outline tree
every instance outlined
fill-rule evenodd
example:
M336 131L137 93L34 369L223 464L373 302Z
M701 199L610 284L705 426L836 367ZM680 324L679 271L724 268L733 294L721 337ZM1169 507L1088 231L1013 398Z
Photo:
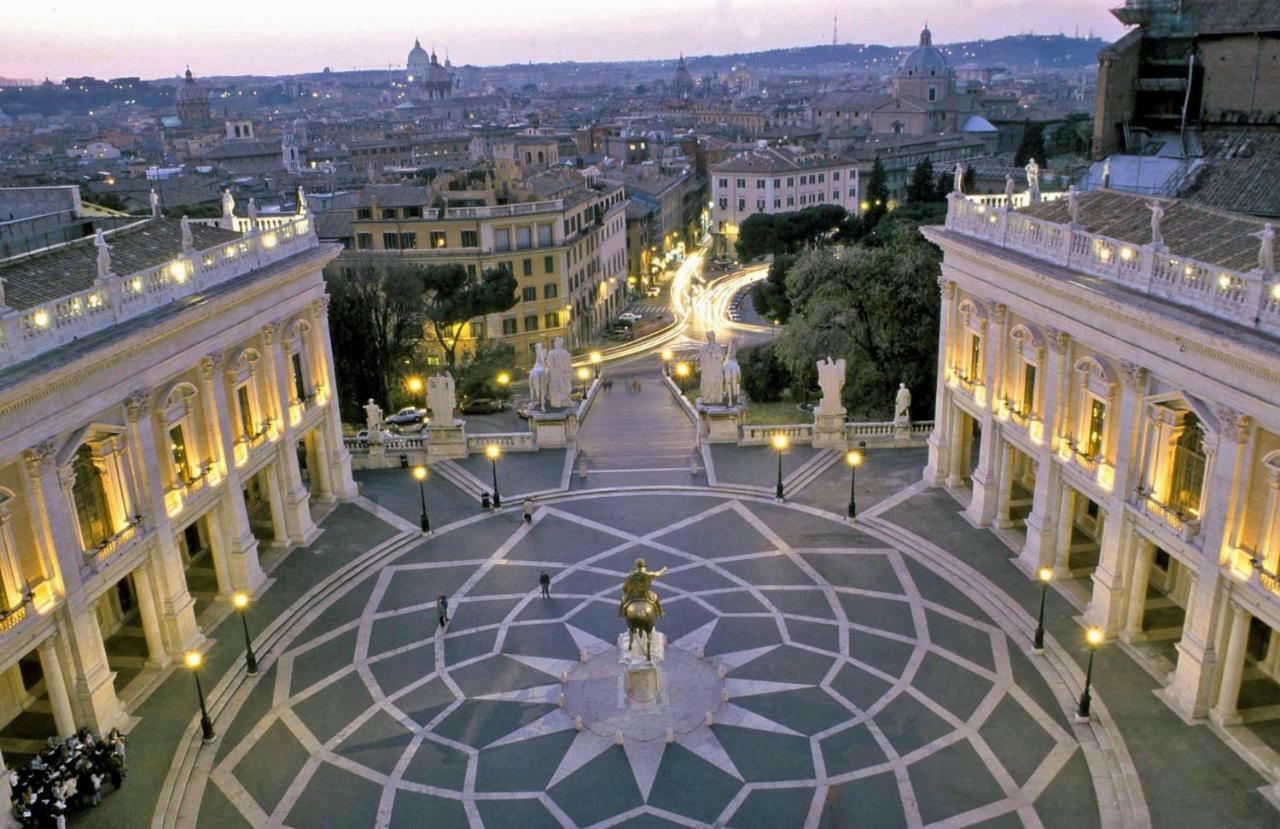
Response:
M919 204L932 202L936 200L937 182L936 184L933 165L930 159L927 157L916 165L907 186L906 193L906 202L910 204Z
M473 274L462 264L413 266L412 272L417 279L427 334L440 348L450 369L455 368L458 343L457 328L471 319L508 310L516 304L518 283L514 275L504 268L491 269L481 274Z
M777 255L796 252L807 246L824 242L836 231L847 218L847 211L838 205L824 204L795 211L776 214L760 213L752 215L740 225L737 247L739 259L746 261L769 254Z
M792 321L776 342L778 355L802 389L809 386L815 361L830 354L847 358L847 381L842 394L844 405L858 416L888 419L899 381L911 387L921 410L931 407L935 380L939 300L936 279L940 272L941 252L925 240L908 220L901 219L885 227L893 233L881 247L861 245L843 250L839 258L827 251L806 252L787 274L787 292L793 303Z
M749 401L756 402L773 402L780 399L782 391L792 383L792 377L785 364L779 359L775 346L771 343L744 349L740 355L742 389Z
M456 388L460 400L483 398L506 399L510 394L509 384L505 385L497 383L498 375L505 372L509 375L515 370L516 351L511 345L490 339L480 341L477 347L465 356L459 369Z
M222 214L222 208L219 201L194 204L185 204L163 208L163 215L169 218L180 218L184 216L191 218L220 218Z
M1044 137L1044 125L1039 122L1026 122L1022 138L1015 155L1014 162L1015 166L1024 167L1034 158L1040 166L1046 166L1047 156Z
M868 181L864 201L867 206L862 215L862 224L869 231L888 211L889 193L887 185L887 175L881 160L877 157L874 162Z
M769 320L785 323L791 314L791 304L786 292L785 274L794 264L797 258L796 254L783 254L775 257L770 266L767 278L752 286L751 298L754 309L761 316Z
M1090 150L1093 130L1092 120L1087 114L1078 113L1068 116L1066 120L1056 125L1048 136L1046 153L1048 157L1078 156L1088 154Z
M346 420L360 422L363 418L359 407L370 398L384 407L392 403L392 389L398 390L407 364L411 364L423 337L424 314L417 276L411 268L358 268L347 277L326 271L325 278L330 299L329 312L331 338L342 410Z
M96 205L108 209L127 213L127 206L123 199L113 193L101 193L93 191L81 185L80 192L82 202Z

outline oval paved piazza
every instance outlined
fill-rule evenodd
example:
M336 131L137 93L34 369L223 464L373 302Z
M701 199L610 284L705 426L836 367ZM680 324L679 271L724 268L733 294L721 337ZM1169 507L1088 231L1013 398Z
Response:
M267 657L264 673L243 686L220 717L224 731L201 802L201 826L239 825L636 826L970 825L1001 818L1012 825L1097 825L1099 812L1087 758L1070 721L1071 700L1043 659L1028 657L1023 634L1011 638L1008 621L955 571L876 529L877 538L809 509L748 498L682 493L635 492L570 496L543 503L531 527L514 511L457 522L424 543L389 547L319 598L304 597L292 608L293 624ZM711 716L666 739L622 740L593 723L580 729L560 705L562 677L609 648L623 628L617 609L620 581L637 556L671 570L655 584L667 613L658 626L682 660L703 660L724 675L724 692ZM437 629L435 596L449 594L452 618L444 637ZM536 579L544 568L553 576L552 599L540 598Z

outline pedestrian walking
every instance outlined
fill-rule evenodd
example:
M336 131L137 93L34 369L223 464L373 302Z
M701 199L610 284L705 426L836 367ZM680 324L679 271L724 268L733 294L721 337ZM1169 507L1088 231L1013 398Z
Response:
M446 595L442 593L438 595L437 604L439 623L439 627L443 627L449 622L448 611L448 600Z
M539 578L539 585L540 583L542 597L549 599L550 595L549 590L551 579L549 575L546 571L542 571Z
M531 524L534 510L534 505L531 498L526 498L523 503L523 519L526 524Z

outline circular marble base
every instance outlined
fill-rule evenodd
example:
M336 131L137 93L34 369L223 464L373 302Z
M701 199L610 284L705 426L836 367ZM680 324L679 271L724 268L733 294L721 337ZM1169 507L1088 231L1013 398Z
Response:
M675 735L687 733L703 725L709 712L713 713L721 706L724 683L712 662L685 651L669 646L663 662L649 669L657 673L657 691L651 700L639 701L627 696L627 668L619 659L619 651L612 649L596 654L570 672L564 689L565 711L573 718L581 717L583 728L603 737L614 737L620 734L626 739L645 741L662 739L669 730Z

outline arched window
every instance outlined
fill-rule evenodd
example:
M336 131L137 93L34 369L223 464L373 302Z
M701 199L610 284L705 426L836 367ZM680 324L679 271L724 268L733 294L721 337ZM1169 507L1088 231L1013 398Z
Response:
M1193 412L1187 412L1183 418L1182 429L1175 442L1170 491L1170 506L1181 513L1199 517L1206 462L1203 443L1203 430L1199 420Z
M75 476L72 488L72 493L81 539L86 550L91 550L100 546L113 535L113 530L102 472L92 458L93 450L89 444L83 444L76 452L72 462L72 470Z

